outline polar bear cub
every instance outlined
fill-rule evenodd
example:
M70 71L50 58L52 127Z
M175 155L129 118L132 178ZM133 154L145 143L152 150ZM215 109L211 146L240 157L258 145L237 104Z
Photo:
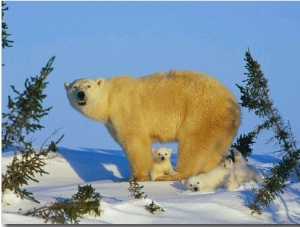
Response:
M227 158L221 162L220 165L221 166L228 168L229 168L234 171L234 164L232 159L231 158Z
M172 153L172 149L169 149L164 147L160 147L158 148L152 148L153 163L152 168L150 173L152 182L153 181L155 180L159 177L165 175L174 175L178 172L174 171L174 170L172 165L170 161L171 153Z
M187 179L184 183L185 187L190 190L193 191L208 192L212 192L219 188L223 188L231 190L235 189L239 186L238 185L235 179L234 173L232 169L220 165L205 173L193 176Z
M237 183L243 183L253 181L261 183L263 180L261 176L258 173L253 167L246 163L246 159L245 159L240 151L235 148L233 148L234 160L235 158L234 167L234 171Z

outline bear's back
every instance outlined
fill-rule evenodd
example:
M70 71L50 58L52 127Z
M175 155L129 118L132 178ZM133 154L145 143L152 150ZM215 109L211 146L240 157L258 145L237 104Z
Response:
M141 81L144 84L160 84L168 86L168 84L173 82L176 83L180 83L183 85L187 85L191 83L196 81L215 80L214 78L203 73L187 70L172 70L168 72L160 72L146 76L138 78L137 79Z

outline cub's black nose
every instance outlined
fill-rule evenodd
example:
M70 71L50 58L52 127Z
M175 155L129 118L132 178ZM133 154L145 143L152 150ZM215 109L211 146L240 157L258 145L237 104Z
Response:
M198 187L194 187L194 191L198 191Z
M83 100L85 97L85 93L82 91L78 92L77 95L78 99Z
M163 157L161 157L161 160L165 160L165 158Z

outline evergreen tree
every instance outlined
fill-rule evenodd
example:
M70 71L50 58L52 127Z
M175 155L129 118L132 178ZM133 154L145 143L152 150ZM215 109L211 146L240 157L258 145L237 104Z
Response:
M94 188L90 185L82 186L82 187L78 185L78 192L74 195L73 195L71 199L66 199L62 201L57 201L53 203L45 205L39 208L36 208L25 213L25 215L29 216L33 216L40 217L44 219L46 224L49 220L54 224L79 224L78 218L82 217L83 214L88 214L96 216L101 216L101 211L100 207L101 203L101 197L99 193L96 193Z
M280 162L273 167L268 175L266 176L261 189L257 190L253 188L254 196L253 203L249 206L254 212L261 213L261 207L268 206L281 192L282 194L285 187L285 183L291 175L295 174L300 181L300 171L299 173L300 165L300 149L297 148L296 142L292 133L290 125L285 123L279 113L278 109L274 107L273 101L270 97L268 84L268 80L265 78L258 62L253 59L248 48L245 55L246 67L248 71L245 75L247 75L247 79L243 81L247 85L243 86L237 85L241 93L241 106L246 108L250 111L254 111L254 113L264 121L260 125L259 123L251 133L255 138L264 130L272 130L274 134L270 141L276 139L280 147L282 158Z
M151 213L153 214L158 211L166 212L165 211L165 210L158 205L154 203L153 199L152 202L148 205L145 206L145 209Z
M235 143L230 146L233 147L234 147L241 152L241 153L245 158L247 161L247 157L251 154L253 150L251 147L255 142L253 141L254 139L254 135L251 131L250 133L241 135L237 138ZM231 148L230 153L231 151L231 157L233 161L235 161L234 158L233 151Z
M12 90L18 96L13 99L8 95L8 106L7 106L10 111L9 113L2 113L2 149L4 149L8 146L15 144L26 149L27 147L31 147L31 142L27 142L25 136L38 130L40 130L45 127L39 123L41 118L49 114L52 107L44 108L42 104L44 99L48 96L43 92L48 83L46 80L47 76L53 71L52 65L55 57L54 55L48 62L46 66L42 70L39 76L32 77L25 80L25 89L22 93L16 90L15 86L11 86Z
M5 11L6 11L10 8L6 6L7 4L2 1L2 48L4 49L6 47L12 47L12 45L10 45L14 42L10 40L8 40L9 35L10 36L12 35L8 33L7 32L8 26L4 20L4 15Z
M2 150L5 150L8 146L17 145L17 150L21 155L19 158L16 153L11 164L7 166L7 170L5 174L2 174L2 194L7 189L14 191L20 198L26 197L36 202L39 202L25 189L21 189L21 186L28 185L28 181L31 180L38 182L35 178L35 174L48 174L44 169L45 164L44 159L48 154L48 153L57 151L57 145L63 137L62 135L56 142L51 141L47 147L41 147L40 152L36 152L31 141L26 140L27 135L43 128L44 128L39 122L42 117L48 114L51 108L43 108L42 103L47 96L44 92L44 88L47 86L46 77L53 71L52 64L55 58L53 56L42 70L39 76L33 77L25 80L25 89L22 93L16 90L15 86L11 86L12 90L18 96L14 98L8 97L8 109L11 111L7 113L2 113Z
M146 198L147 196L148 195L143 196L144 192L140 191L142 190L144 186L143 185L141 186L138 184L137 179L135 176L133 179L129 181L129 186L128 191L132 194L130 195L136 199Z

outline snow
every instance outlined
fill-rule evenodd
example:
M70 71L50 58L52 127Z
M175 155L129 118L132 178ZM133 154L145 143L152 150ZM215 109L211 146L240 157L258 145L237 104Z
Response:
M269 207L263 209L262 215L253 214L245 204L249 204L252 197L252 188L261 186L254 182L242 184L238 189L232 191L220 189L213 193L206 193L202 194L186 190L181 182L138 182L145 187L141 190L147 195L147 199L135 199L130 196L128 179L130 174L128 163L124 153L118 150L60 147L58 153L49 155L46 160L46 171L50 173L37 178L40 183L32 182L26 187L41 204L35 203L26 199L22 200L10 191L5 191L2 202L2 224L44 224L44 219L22 215L27 211L60 199L67 199L77 192L78 185L84 185L91 184L101 196L101 207L102 213L99 218L92 215L85 215L79 219L81 224L300 224L300 183L289 181L283 195L282 193ZM262 175L266 174L278 160L274 155L254 154L249 157L249 164L253 165ZM14 154L13 150L2 153L2 173L6 172L6 165L11 162ZM152 214L145 209L152 201L164 209L164 212L160 211ZM175 166L176 154L172 154L172 162Z

